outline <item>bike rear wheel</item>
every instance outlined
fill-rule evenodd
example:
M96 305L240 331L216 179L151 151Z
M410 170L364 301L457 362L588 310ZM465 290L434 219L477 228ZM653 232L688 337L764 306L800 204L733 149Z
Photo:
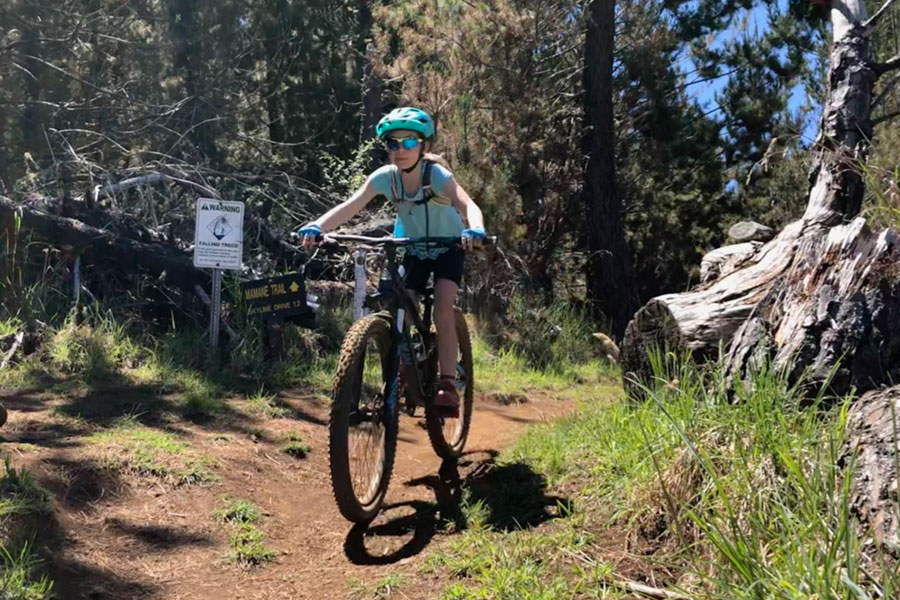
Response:
M458 345L456 364L458 387L460 399L460 412L457 418L441 416L431 402L426 404L426 421L427 431L433 448L438 456L446 460L452 460L458 458L464 450L471 422L474 393L474 374L471 341L465 318L459 309L455 309L455 320Z
M395 457L399 415L398 411L396 366L391 355L392 336L390 319L381 313L359 319L348 331L341 350L339 364L333 387L333 402L329 427L329 456L333 491L340 512L347 519L354 522L366 522L372 520L379 511L387 489Z

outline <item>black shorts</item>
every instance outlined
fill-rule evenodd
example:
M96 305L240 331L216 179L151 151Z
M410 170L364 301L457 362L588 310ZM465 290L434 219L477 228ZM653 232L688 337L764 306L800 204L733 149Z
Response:
M423 294L428 284L429 275L434 273L434 280L445 279L452 281L460 287L464 270L464 260L465 252L460 248L451 248L432 259L424 259L408 254L402 262L406 272L405 286L410 290Z

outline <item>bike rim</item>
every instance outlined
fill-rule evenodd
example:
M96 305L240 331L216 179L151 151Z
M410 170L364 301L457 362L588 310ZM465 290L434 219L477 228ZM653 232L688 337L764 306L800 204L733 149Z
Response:
M354 494L360 503L365 506L375 501L380 491L386 452L387 429L384 376L381 355L375 339L368 341L362 361L362 368L358 369L354 389L354 397L358 399L356 406L351 406L347 440L349 467Z

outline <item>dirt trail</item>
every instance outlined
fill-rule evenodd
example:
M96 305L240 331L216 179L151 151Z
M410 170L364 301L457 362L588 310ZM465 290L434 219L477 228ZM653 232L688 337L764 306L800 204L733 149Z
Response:
M461 488L479 479L484 483L497 451L509 444L528 424L544 421L571 411L574 404L537 394L525 402L508 405L483 397L477 398L467 453L457 466L442 464L430 448L421 418L402 417L396 464L384 512L368 527L353 527L339 515L331 494L327 461L327 401L321 397L285 393L280 399L290 411L287 417L252 421L238 416L202 426L179 420L164 425L194 449L217 458L216 483L176 487L153 478L126 475L98 467L85 448L85 437L94 422L106 422L140 404L141 398L107 392L81 401L81 407L102 406L101 418L86 419L87 430L54 417L65 402L36 394L22 393L2 399L10 410L10 423L1 431L4 450L12 450L14 465L27 467L53 495L53 516L46 521L49 572L58 598L251 599L346 598L350 581L375 582L386 573L399 570L408 574L402 590L407 598L432 598L439 583L415 572L424 550L439 542L454 518L452 508ZM265 514L260 524L267 545L278 552L275 562L247 571L227 560L229 528L217 522L212 513L224 506L223 497L246 499L258 505ZM288 431L301 433L312 449L305 459L295 459L282 452L277 439ZM228 404L239 410L241 400Z

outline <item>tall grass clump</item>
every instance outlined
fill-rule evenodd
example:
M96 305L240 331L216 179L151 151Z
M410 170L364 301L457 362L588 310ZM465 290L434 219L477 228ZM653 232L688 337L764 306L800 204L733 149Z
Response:
M849 471L843 471L841 457L846 437L846 416L850 398L827 398L823 387L811 396L805 380L792 385L767 365L736 384L733 390L708 391L710 380L722 381L718 372L704 378L694 367L682 372L678 385L666 384L649 390L649 402L668 422L665 435L643 434L649 448L675 436L676 446L650 453L657 472L654 485L656 522L667 523L667 531L658 533L678 542L679 547L692 546L688 568L703 577L713 598L844 598L881 596L894 597L900 592L897 568L861 552L867 532L859 531L849 511Z
M627 540L631 556L642 555L640 571L653 574L658 584L696 598L737 599L788 598L900 598L900 571L895 560L874 549L869 533L857 527L849 507L849 484L854 462L845 451L848 398L836 398L811 388L807 381L790 382L771 366L763 366L728 388L719 369L696 367L687 357L655 356L655 380L644 389L644 400L631 402L585 402L571 418L529 430L515 447L498 458L500 465L526 464L547 481L547 490L578 490L571 513L564 517L569 526L585 529L583 538L609 539L608 527L616 540ZM478 579L487 581L494 566L485 560L486 542L466 543L467 536L484 536L480 532L466 531L444 561L464 573L479 571ZM559 547L554 552L566 557L578 556L581 565L601 566L611 550L598 541L586 549ZM588 585L586 572L576 568L568 576L567 594ZM472 586L457 582L455 598L476 598L480 583L471 579ZM524 562L503 566L526 578L530 567ZM539 575L527 586L537 589L548 582ZM603 580L621 579L612 570ZM569 568L563 559L558 568Z
M0 598L12 600L50 600L53 582L43 575L38 576L37 572L41 563L30 544L24 543L17 551L0 544Z
M72 319L67 320L63 327L56 331L49 343L47 353L53 365L63 374L93 384L108 382L117 378L122 368L135 365L140 354L140 348L127 334L125 326L109 316L96 318L79 324Z
M67 294L64 283L65 267L56 254L48 251L44 245L32 242L29 235L23 231L21 215L16 213L12 224L11 235L4 235L0 240L0 254L4 263L0 266L0 296L3 300L0 304L0 318L14 317L25 323L32 324L39 320L54 323L59 321L67 313Z
M864 168L867 181L867 192L870 200L866 205L866 215L870 220L873 228L890 227L896 229L900 228L900 167L895 166L892 170Z
M588 362L596 353L596 344L591 335L595 330L589 315L579 308L567 303L559 302L546 306L530 303L520 296L515 296L511 301L501 330L496 336L500 346L506 347L525 359L529 366L561 373L574 364Z
M23 468L15 469L8 454L4 457L4 471L0 479L0 599L44 600L50 597L52 581L38 574L40 562L29 540L33 537L32 524L42 522L51 511L49 492L40 487L30 472Z
M4 472L0 479L0 519L4 519L18 515L37 515L49 513L51 506L48 492L39 485L29 471L23 468L16 469L11 463L10 455L6 454L4 458Z
M900 134L896 127L885 125L879 128L869 156L861 165L862 173L865 178L866 190L866 199L862 207L871 227L876 230L887 227L900 229L900 169L898 165L900 154Z

